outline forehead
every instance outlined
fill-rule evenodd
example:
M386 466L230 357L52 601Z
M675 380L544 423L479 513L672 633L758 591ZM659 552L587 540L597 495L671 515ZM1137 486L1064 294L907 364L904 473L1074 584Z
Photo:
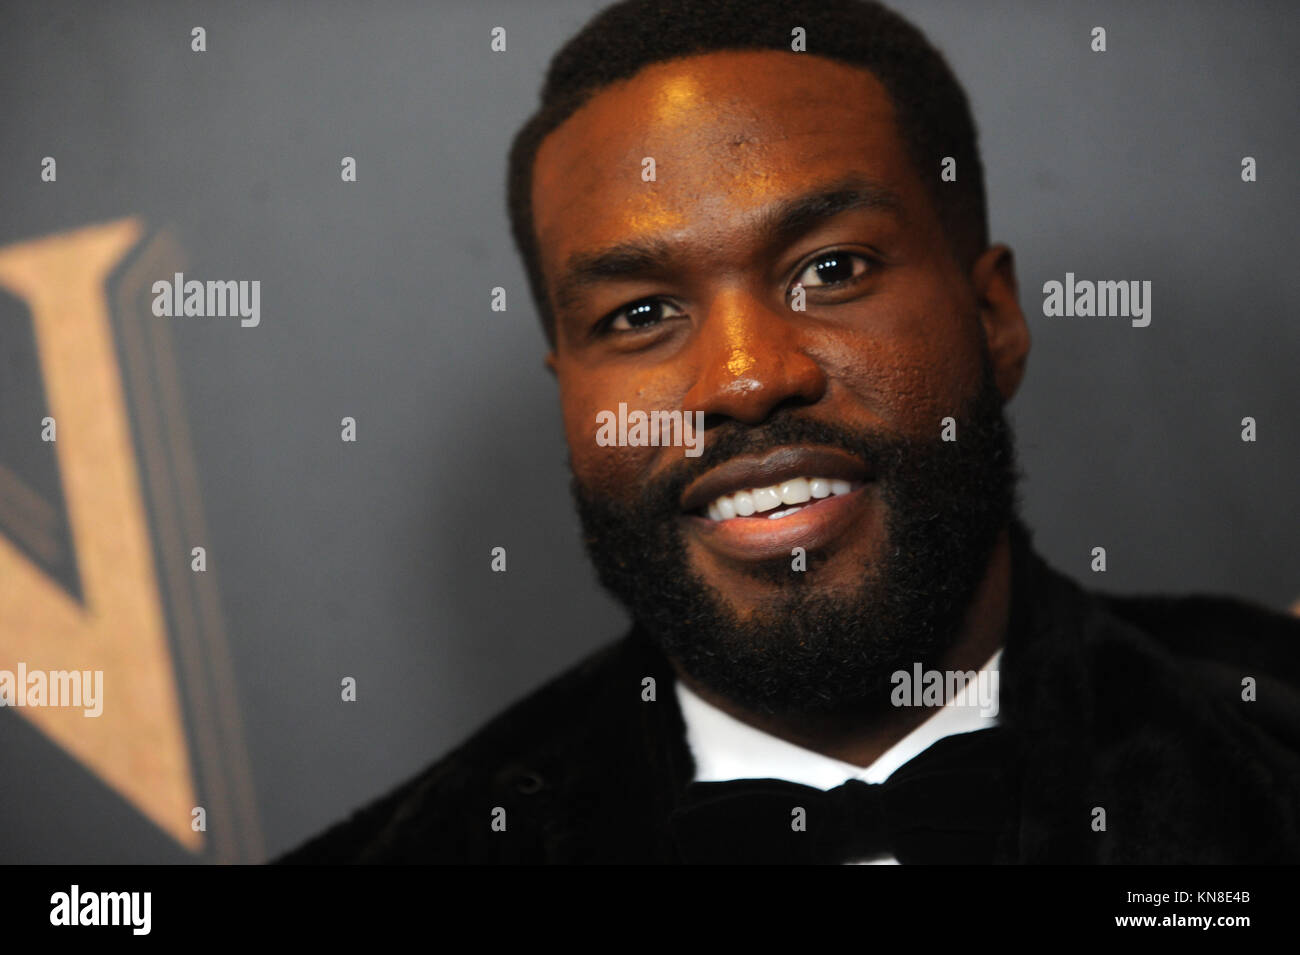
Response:
M544 269L583 249L649 235L666 236L689 230L720 230L773 203L852 174L887 185L903 196L906 205L922 200L919 181L908 164L888 93L868 70L809 55L771 51L715 52L657 64L596 94L543 141L534 165L532 204ZM643 180L646 158L654 159L655 181Z

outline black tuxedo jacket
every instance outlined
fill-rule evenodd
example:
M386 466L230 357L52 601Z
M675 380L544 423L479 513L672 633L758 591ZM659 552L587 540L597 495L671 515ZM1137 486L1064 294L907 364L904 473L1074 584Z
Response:
M1047 566L1033 551L1025 529L1012 530L1013 572L1011 620L1001 664L999 717L1012 749L1019 810L1002 835L996 861L1007 863L1273 863L1300 861L1300 621L1231 598L1112 597L1089 593ZM278 861L290 863L668 863L681 861L667 822L694 771L667 661L635 630L515 705L414 779ZM644 677L656 680L656 701L642 701ZM1105 831L1094 830L1094 807L1105 809ZM505 809L505 831L492 828L496 808ZM1243 700L1246 677L1254 681L1254 701Z

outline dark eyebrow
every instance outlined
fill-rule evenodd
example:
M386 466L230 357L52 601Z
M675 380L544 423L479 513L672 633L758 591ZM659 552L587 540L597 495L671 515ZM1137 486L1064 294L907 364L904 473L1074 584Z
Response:
M665 271L671 258L670 245L662 240L635 240L618 244L597 252L576 253L569 258L555 293L558 310L562 313L572 306L582 290L599 282L643 277Z
M857 177L778 203L761 213L758 228L766 246L770 248L788 244L830 218L851 210L864 209L900 216L903 206L898 194L884 186ZM570 257L556 286L555 297L558 310L562 313L572 306L583 289L603 281L629 280L661 274L668 270L674 256L671 244L661 238L626 242L593 252L576 253Z
M901 216L903 205L901 198L897 193L881 185L858 179L853 179L824 189L779 203L771 211L764 214L761 228L769 245L775 248L786 245L828 220L847 211L864 210L887 213L897 218Z

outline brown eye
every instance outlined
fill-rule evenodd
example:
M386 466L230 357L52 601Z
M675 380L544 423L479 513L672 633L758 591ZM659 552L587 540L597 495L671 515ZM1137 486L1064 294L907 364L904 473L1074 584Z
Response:
M665 300L659 299L647 299L632 304L614 313L608 321L608 329L612 331L634 331L656 325L668 318L684 314L680 309Z
M820 254L797 276L795 284L810 288L830 286L847 282L866 272L869 264L863 256L841 250Z

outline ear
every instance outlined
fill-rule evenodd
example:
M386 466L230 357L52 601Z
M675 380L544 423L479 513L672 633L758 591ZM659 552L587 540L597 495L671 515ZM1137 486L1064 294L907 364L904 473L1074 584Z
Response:
M994 370L997 387L1005 400L1009 400L1017 391L1023 378L1031 343L1029 330L1018 300L1018 287L1012 250L1004 245L993 245L983 252L971 269L971 279L978 301L980 318Z
M556 373L556 354L553 348L548 352L544 360L544 363L553 377Z

